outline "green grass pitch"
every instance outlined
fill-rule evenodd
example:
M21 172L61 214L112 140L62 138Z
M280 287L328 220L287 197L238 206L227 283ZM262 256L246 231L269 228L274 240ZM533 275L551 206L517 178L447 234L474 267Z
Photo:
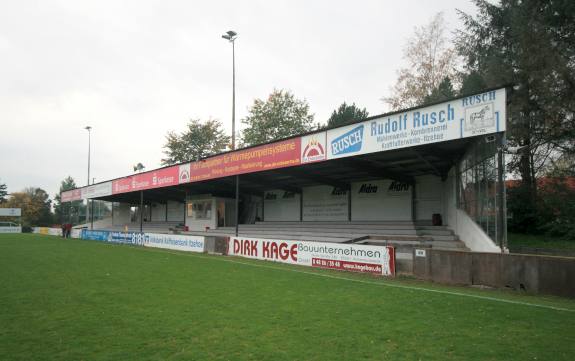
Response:
M0 360L397 360L572 360L575 354L575 301L560 298L525 295L513 292L449 287L424 283L405 278L392 280L363 275L313 269L235 258L175 252L45 236L25 235L0 235Z

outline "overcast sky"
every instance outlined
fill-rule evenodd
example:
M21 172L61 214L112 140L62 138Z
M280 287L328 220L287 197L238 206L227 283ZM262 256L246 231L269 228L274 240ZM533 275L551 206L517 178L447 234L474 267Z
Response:
M151 1L147 0L127 1L54 1L0 0L0 183L6 183L11 193L29 186L41 187L54 196L62 179L71 174L79 186L87 183L87 125L93 126L91 175L97 182L131 174L133 165L140 161L149 169L159 167L166 133L171 130L181 131L190 118L218 118L231 131L231 45L220 36L227 30L235 30L239 35L236 41L236 121L242 119L255 98L266 98L274 88L289 90L308 101L317 121L325 123L331 112L344 101L366 107L371 116L387 110L381 100L396 80L396 72L404 63L402 51L415 26L426 24L436 12L443 11L450 31L461 26L456 8L472 14L476 12L470 1L407 1Z

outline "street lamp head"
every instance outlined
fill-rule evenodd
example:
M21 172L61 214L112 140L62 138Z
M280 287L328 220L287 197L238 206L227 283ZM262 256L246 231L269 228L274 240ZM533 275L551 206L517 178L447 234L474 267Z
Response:
M222 39L223 38L231 42L233 42L237 36L237 33L233 31L229 30L231 31L226 32L226 34L222 35Z
M91 126L87 126L83 129L85 129L89 131L93 128Z

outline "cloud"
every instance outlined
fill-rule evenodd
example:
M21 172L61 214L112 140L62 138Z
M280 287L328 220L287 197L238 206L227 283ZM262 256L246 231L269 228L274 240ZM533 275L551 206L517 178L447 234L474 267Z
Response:
M182 130L189 119L214 117L223 121L229 132L231 115L231 46L220 35L231 28L239 33L236 45L237 85L237 125L255 98L264 98L275 88L289 89L299 98L306 98L318 121L325 122L332 110L344 101L355 102L375 115L385 110L380 100L395 80L395 71L403 64L402 49L414 26L426 23L435 12L444 11L453 29L458 23L454 8L463 6L465 11L473 11L472 4L453 0L433 2L407 1L252 1L239 3L231 1L194 2L190 1L7 1L0 5L0 133L0 176L12 192L28 186L40 186L53 195L58 189L61 180L71 174L79 185L86 183L87 153L87 124L93 126L92 176L101 181L129 174L134 163L141 162L149 169L159 166L165 134L170 130Z

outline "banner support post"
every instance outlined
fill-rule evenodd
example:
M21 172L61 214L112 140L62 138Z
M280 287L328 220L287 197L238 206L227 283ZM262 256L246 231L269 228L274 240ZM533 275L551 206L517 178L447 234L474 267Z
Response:
M144 209L143 202L144 204L143 191L140 191L140 228L140 232L143 232L143 219L144 213L143 215L144 210L143 207Z
M239 231L239 175L236 175L236 180L235 199L235 235L237 238Z

